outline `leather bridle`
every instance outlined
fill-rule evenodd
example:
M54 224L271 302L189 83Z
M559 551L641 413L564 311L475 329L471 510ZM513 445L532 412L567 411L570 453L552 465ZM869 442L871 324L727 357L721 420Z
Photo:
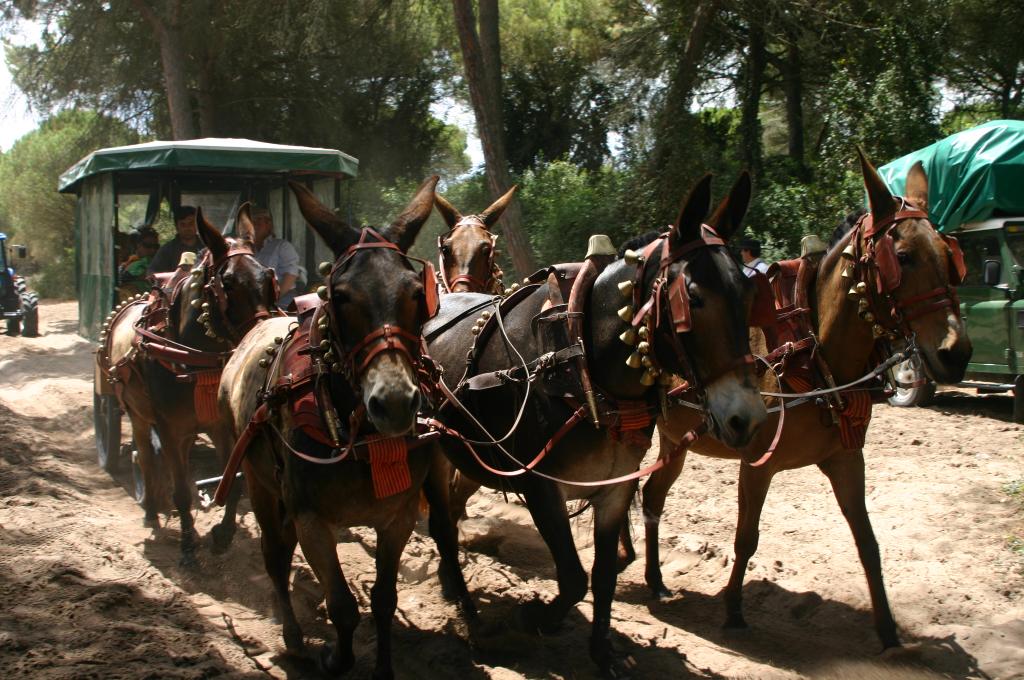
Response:
M394 325L386 324L371 331L349 348L341 346L341 324L334 307L330 302L330 284L335 275L345 270L355 255L360 252L375 249L393 250L410 264L416 261L422 265L421 276L425 297L421 304L419 324L425 323L437 313L438 301L433 268L429 262L406 254L395 244L389 241L372 228L364 228L357 243L349 247L331 268L326 277L327 286L321 288L320 297L328 303L320 305L310 333L310 345L322 353L325 361L332 369L345 375L354 391L358 392L361 377L375 357L386 352L402 354L419 373L426 369L421 337Z
M862 216L853 229L850 244L843 252L844 256L853 259L852 270L847 269L855 293L861 294L862 316L867 320L864 305L870 314L874 337L893 339L899 334L908 339L914 337L909 322L936 311L947 310L960 319L960 306L956 288L963 281L966 271L963 254L956 238L939 232L923 210L918 209L905 198L900 198L900 208L892 214L876 221L870 211ZM899 223L911 219L924 220L946 244L950 279L948 284L902 300L896 299L895 294L902 282L902 270L895 249L895 243L892 231ZM871 287L876 295L866 295Z
M663 376L664 372L658 363L650 343L656 331L662 327L662 314L669 320L671 344L675 358L682 370L681 376L692 390L702 393L712 384L725 375L739 368L754 364L755 358L749 352L733 361L716 373L702 380L698 376L693 359L679 338L679 334L692 331L692 319L686 277L681 274L669 283L668 270L672 265L705 248L719 247L726 248L726 243L711 226L701 224L701 236L672 249L670 234L666 232L646 246L639 258L634 279L632 328L637 330L642 344L648 343L647 352L641 352L644 356L643 365L656 375ZM653 255L659 251L658 268L648 295L644 297L644 283L649 277L649 264Z
M438 252L438 280L445 293L451 293L457 284L464 282L470 286L472 292L488 292L499 294L503 292L503 287L500 280L495 274L498 268L496 264L494 245L497 239L497 235L490 232L480 217L475 215L463 216L449 231L440 235L437 240ZM444 241L453 237L455 232L464 227L477 227L483 229L490 236L491 246L487 262L488 278L482 279L469 273L459 274L449 280L447 271L448 267L445 256Z
M227 313L229 302L222 279L225 270L233 258L247 256L256 259L251 246L247 241L237 241L231 240L227 254L215 263L211 251L207 249L202 259L191 272L192 281L189 285L193 291L199 291L198 297L192 300L192 305L203 309L198 319L206 328L207 337L226 340L236 345L259 321L269 318L272 314L270 309L258 311L238 326L231 323ZM274 301L278 296L279 288L274 271L269 268ZM218 312L216 316L210 313L214 308ZM220 329L213 327L215 323L224 327Z

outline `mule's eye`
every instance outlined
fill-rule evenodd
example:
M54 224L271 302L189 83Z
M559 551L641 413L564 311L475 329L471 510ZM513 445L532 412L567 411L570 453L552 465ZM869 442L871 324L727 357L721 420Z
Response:
M909 253L905 251L899 251L896 255L898 262L902 265L906 265L911 261L911 257Z
M451 254L451 249L450 245L446 243L441 243L440 250L443 255L447 256Z
M687 290L688 290L688 294L689 302L691 308L698 308L703 307L703 299L699 294L694 286L690 286Z
M481 248L481 252L485 254L488 254L491 250L491 245L488 243L484 243Z

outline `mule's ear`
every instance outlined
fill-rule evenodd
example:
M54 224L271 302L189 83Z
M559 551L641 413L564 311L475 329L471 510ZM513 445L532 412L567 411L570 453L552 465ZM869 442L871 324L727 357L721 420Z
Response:
M741 225L750 203L752 191L752 186L750 174L744 170L733 186L728 195L720 203L711 217L708 221L709 226L713 227L723 240L727 241L740 230Z
M436 207L450 229L454 227L457 222L462 219L462 215L452 204L439 194L435 194L434 198Z
M235 225L235 232L237 237L242 240L250 242L255 242L255 230L251 215L251 203L245 202L239 208L236 214Z
M862 148L858 145L857 149L860 161L865 187L867 191L871 213L876 220L894 214L896 209L896 202L880 175L868 159Z
M211 253L215 262L218 262L226 256L229 248L227 241L220 231L208 221L202 211L201 207L197 207L195 216L197 227L198 236L204 245Z
M921 161L916 161L908 172L906 180L906 196L917 207L923 211L928 212L928 179Z
M692 189L683 203L678 219L671 229L671 236L675 244L683 244L701 238L701 226L710 208L711 198L711 174L705 174Z
M414 242L420 229L429 217L435 203L435 189L440 176L434 175L424 181L413 198L405 209L382 234L392 242L399 246L402 252L407 252Z
M288 180L288 184L295 196L300 210L304 218L317 233L323 238L334 254L336 258L341 256L351 245L358 241L359 232L348 225L340 219L329 209L323 205L307 187L300 183Z
M495 201L479 215L480 218L488 229L496 223L508 206L512 199L519 185L513 185L507 192Z

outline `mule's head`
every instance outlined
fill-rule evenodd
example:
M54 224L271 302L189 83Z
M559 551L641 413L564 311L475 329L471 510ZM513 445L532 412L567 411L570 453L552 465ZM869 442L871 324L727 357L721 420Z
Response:
M301 184L289 182L304 217L331 248L336 259L326 276L325 286L321 294L327 301L331 349L365 408L367 417L379 432L387 436L401 435L412 428L422 401L416 365L420 359L420 338L422 325L434 311L436 296L426 288L435 286L431 275L415 270L406 254L432 209L438 176L434 176L423 183L404 212L379 233L371 229L358 230L344 223L325 207Z
M239 210L236 217L236 238L227 238L207 220L201 209L197 210L196 219L199 237L208 252L192 271L189 305L193 311L191 316L205 327L206 335L236 346L256 322L270 316L277 300L277 287L273 271L261 265L253 255L253 227L249 212L249 206L247 202Z
M489 230L502 215L516 190L514 186L480 214L463 216L453 205L440 195L435 195L436 206L450 229L438 238L442 281L446 292L500 293L503 289L501 281L502 273L496 261L495 244L498 236Z
M661 286L662 293L654 319L654 351L660 364L669 372L684 376L702 390L714 435L730 447L742 447L748 443L767 414L759 393L750 350L747 320L754 301L755 287L743 273L726 246L728 239L737 232L748 207L751 193L750 176L744 172L710 219L705 223L710 204L710 175L705 177L692 189L662 246L650 255L659 257L659 267L650 266L646 278L651 279L647 285Z
M884 321L889 337L902 334L916 339L926 370L939 383L956 383L962 380L972 353L972 346L961 317L955 289L963 277L963 260L955 239L939 233L928 219L928 180L921 163L915 163L908 173L905 198L894 198L870 161L860 152L861 165L870 205L871 233L860 233L860 249L873 257L877 275L874 285L869 281L867 292L878 309L892 317Z

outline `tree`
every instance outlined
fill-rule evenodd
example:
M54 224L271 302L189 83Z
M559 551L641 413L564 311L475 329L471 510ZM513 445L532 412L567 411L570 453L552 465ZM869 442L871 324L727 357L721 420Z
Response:
M489 186L495 198L506 192L513 185L509 171L501 110L500 73L493 73L492 69L500 68L500 53L497 0L480 0L481 27L478 31L471 0L453 0L454 18L459 39L466 82L485 158L485 170ZM508 249L514 267L521 274L527 274L536 269L534 257L522 228L522 216L518 200L513 199L506 209L502 221Z

